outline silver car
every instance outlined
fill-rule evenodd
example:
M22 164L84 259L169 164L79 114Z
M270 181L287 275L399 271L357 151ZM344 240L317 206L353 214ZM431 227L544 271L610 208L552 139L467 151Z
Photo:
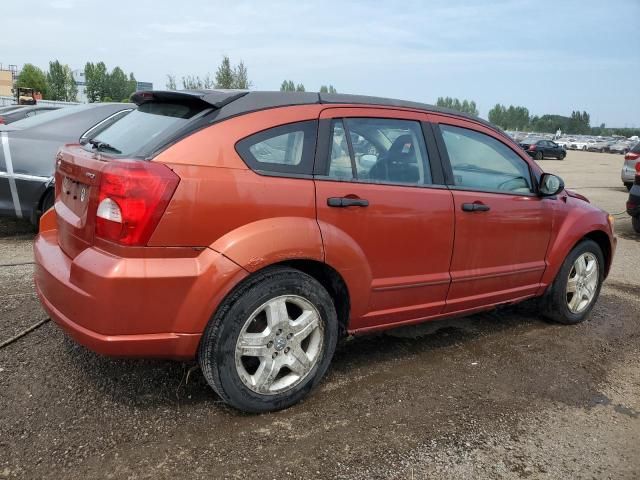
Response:
M98 129L102 129L133 109L136 105L124 103L97 103L67 107L15 122L9 125L0 126L0 215L29 219L36 226L41 214L53 205L53 191L55 163L55 156L59 147L66 143L78 142L82 137L89 136Z
M625 185L629 191L633 185L636 173L636 165L640 163L640 141L626 154L623 166L621 173L621 178L624 185Z

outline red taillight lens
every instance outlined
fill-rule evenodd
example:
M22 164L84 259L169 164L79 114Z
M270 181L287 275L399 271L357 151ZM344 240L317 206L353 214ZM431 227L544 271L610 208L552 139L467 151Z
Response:
M637 160L639 157L640 159L640 153L630 152L628 152L625 156L625 160Z
M0 125L3 124L5 124L5 119L2 117L0 117Z
M530 145L528 150L533 151L537 150L536 149L536 145L534 144L535 145Z
M110 161L102 173L98 201L98 208L96 218L96 236L128 246L141 246L147 243L165 210L179 182L179 177L165 165L147 161L125 160Z
M635 165L636 174L640 175L640 162L637 162Z

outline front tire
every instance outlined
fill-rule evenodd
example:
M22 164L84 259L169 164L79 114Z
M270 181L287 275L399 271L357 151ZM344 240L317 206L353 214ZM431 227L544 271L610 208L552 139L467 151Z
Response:
M603 253L598 244L591 240L583 240L569 253L564 262L554 281L547 291L542 299L542 314L546 317L561 324L576 324L586 320L598 298L604 277L604 270L605 266Z
M300 401L317 385L326 372L334 352L338 335L338 320L333 301L324 287L312 277L300 271L283 267L272 267L253 275L232 293L218 309L205 330L198 353L199 362L207 382L227 404L246 412L257 413L284 409Z
M633 186L633 183L629 182L625 182L624 185L629 192Z
M542 152L540 151L538 151L535 156L535 159L538 160L542 160L544 157Z
M566 152L562 152L559 156L559 158L558 156L559 160L564 160L566 156Z

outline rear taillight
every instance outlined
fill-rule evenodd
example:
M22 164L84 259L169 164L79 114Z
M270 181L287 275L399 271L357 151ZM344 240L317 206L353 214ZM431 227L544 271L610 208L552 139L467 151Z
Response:
M3 117L0 117L0 125L5 124L6 121L5 120Z
M639 157L640 159L640 153L630 152L629 152L624 156L625 160L637 160Z
M536 149L536 145L530 145L528 150L533 151L537 150Z
M147 243L165 210L179 182L179 177L164 164L146 161L126 160L113 160L102 170L96 218L96 236L128 246L141 246Z
M639 175L640 175L640 162L637 162L635 165L636 174Z

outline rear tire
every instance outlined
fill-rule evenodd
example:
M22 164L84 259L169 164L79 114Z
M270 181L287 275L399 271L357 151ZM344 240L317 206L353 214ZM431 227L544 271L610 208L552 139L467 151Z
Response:
M636 233L640 234L640 217L632 217L632 224L633 228Z
M566 156L566 152L563 152L563 154L562 152L558 158L560 160L564 160Z
M538 160L543 160L544 156L542 152L540 151L538 151L535 156L535 159Z
M549 319L562 324L576 324L586 320L598 298L604 277L604 271L605 265L603 253L598 244L591 240L583 240L568 254L553 283L547 290L541 301L541 313Z
M293 405L309 394L325 374L335 350L338 334L338 323L334 304L326 289L313 277L292 268L272 267L253 275L231 293L220 306L209 323L203 335L198 354L199 362L207 382L226 403L242 411L254 413L280 410Z

